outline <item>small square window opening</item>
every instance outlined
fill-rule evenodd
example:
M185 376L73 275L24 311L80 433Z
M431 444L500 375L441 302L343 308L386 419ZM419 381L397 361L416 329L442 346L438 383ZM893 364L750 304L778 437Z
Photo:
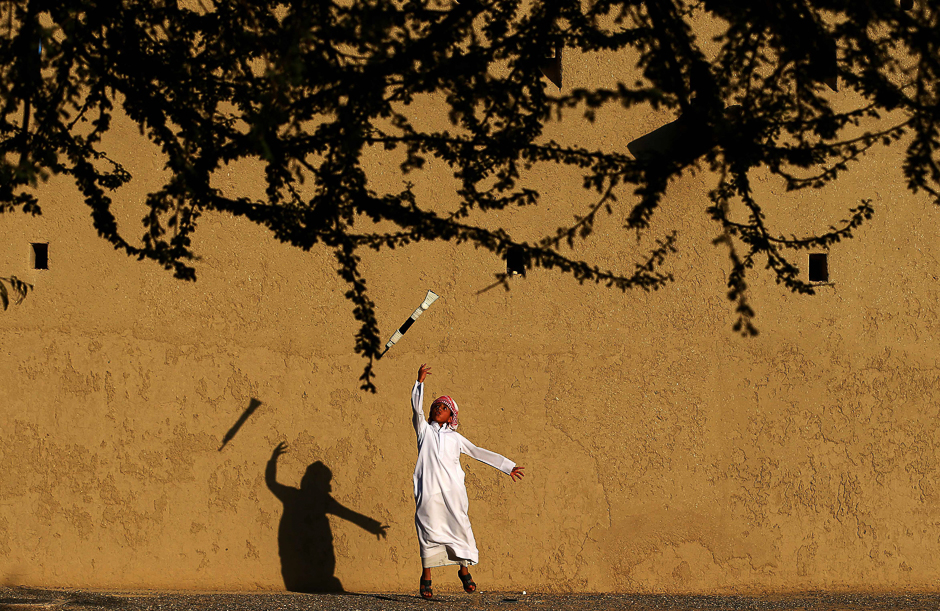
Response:
M507 250L506 259L507 267L506 272L510 276L520 275L526 277L527 258L522 248L515 246Z
M827 254L823 253L816 253L812 254L809 254L809 282L829 282L829 275Z
M48 269L48 243L32 243L31 245L32 263L33 269L39 269L44 270Z

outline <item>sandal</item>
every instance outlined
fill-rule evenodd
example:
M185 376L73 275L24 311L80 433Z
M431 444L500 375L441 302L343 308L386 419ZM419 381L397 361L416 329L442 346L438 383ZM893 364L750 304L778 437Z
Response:
M425 599L429 599L433 598L433 591L431 587L432 580L428 580L420 579L420 595Z
M458 576L463 584L465 592L470 593L474 593L476 590L476 585L471 576L469 572L465 575L458 572Z

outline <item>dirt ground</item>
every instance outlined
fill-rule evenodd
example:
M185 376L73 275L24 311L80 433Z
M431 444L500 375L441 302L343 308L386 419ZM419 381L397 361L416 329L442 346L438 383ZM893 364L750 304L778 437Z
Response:
M0 591L0 611L28 611L42 609L53 609L90 611L105 610L152 611L220 611L225 610L254 611L393 611L422 608L438 609L539 610L583 611L599 609L618 609L642 611L708 611L712 610L783 611L856 611L931 610L940 609L940 593L840 593L818 592L761 596L719 596L608 594L551 594L511 592L482 592L474 595L440 594L431 601L424 601L414 593L354 593L332 594L258 593L206 593L150 591L98 591L4 587Z

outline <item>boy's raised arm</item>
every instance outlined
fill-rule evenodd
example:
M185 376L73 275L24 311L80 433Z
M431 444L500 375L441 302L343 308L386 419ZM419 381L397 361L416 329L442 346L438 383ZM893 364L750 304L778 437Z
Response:
M423 383L427 375L430 375L430 367L423 364L419 368L417 380L413 388L411 400L413 411L412 417L413 419L413 424L416 434L420 437L423 431L428 425L424 418L423 407Z

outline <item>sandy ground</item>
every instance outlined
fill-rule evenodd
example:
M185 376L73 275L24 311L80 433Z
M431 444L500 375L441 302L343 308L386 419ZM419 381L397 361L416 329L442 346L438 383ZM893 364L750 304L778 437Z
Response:
M509 592L483 592L472 595L441 593L431 601L424 601L415 594L389 593L302 594L284 593L210 593L147 591L99 591L0 587L0 611L24 611L51 609L93 611L100 610L169 611L183 610L306 611L330 610L349 611L392 611L422 608L438 609L539 610L570 610L619 609L643 611L699 611L722 610L787 611L940 610L940 594L844 593L820 592L762 596L723 596L600 594L552 594Z

